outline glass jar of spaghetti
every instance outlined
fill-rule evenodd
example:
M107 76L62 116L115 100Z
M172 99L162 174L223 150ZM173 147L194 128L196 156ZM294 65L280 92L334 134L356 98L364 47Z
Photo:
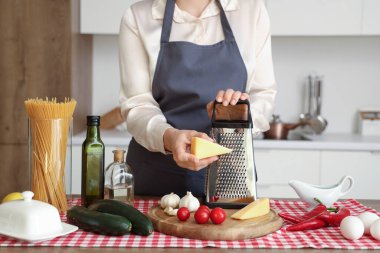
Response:
M29 166L31 174L31 189L34 193L34 199L49 203L62 212L66 212L68 208L68 203L67 194L71 195L71 141L72 117L76 104L75 100L70 100L66 99L65 102L58 103L54 100L31 99L24 102L26 107L29 119Z

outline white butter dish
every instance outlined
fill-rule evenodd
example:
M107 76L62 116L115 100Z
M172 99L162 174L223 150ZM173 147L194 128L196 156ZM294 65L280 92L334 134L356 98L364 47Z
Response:
M22 193L24 198L24 200L9 201L0 205L0 234L14 238L30 242L38 242L52 239L56 237L68 234L77 230L78 227L61 222L58 210L52 205L36 200L32 200L34 193L27 191Z

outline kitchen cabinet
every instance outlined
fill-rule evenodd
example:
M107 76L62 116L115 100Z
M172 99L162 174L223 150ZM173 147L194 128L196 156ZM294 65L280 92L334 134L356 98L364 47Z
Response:
M257 169L258 177L257 191L259 197L286 198L293 198L297 197L296 192L287 184L290 180L295 179L315 184L319 184L319 167L320 155L319 151L307 150L278 150L274 149L270 150L259 150L255 149L255 160Z
M293 198L298 197L294 191L288 184L289 180L296 179L315 184L319 184L319 155L320 155L319 151L289 150L271 150L255 149L255 159L258 176L258 182L257 189L260 197L278 197ZM72 192L75 194L80 194L81 176L81 145L73 145L73 153L72 157L73 161L72 182ZM106 166L113 161L113 155L112 151L120 146L106 144L105 155L105 162ZM121 148L127 149L127 146Z
M380 14L380 0L265 0L268 12L271 20L272 32L272 36L328 36L353 35L357 36L364 35L380 35ZM81 0L80 23L80 32L83 34L102 34L115 35L119 33L119 28L121 19L126 9L132 4L140 0Z
M362 0L267 0L266 2L269 15L271 20L272 32L273 35L286 36L313 36L336 35L361 35L362 9Z
M380 1L378 0L363 0L363 13L362 30L362 34L365 35L380 35Z
M380 199L378 183L380 178L380 138L349 134L325 134L320 136L309 137L310 141L279 141L255 140L255 160L258 177L257 189L259 197L282 198L298 198L295 192L287 183L293 179L300 180L311 184L328 185L336 184L345 174L353 176L355 183L353 190L343 198L357 198ZM102 139L106 146L105 155L105 162L107 166L113 159L112 149L121 148L127 150L131 136L123 132L115 131L101 131ZM73 136L73 180L73 193L79 194L81 182L81 145L85 137L85 132Z
M129 6L139 0L111 0L113 1L105 0L81 0L81 17L80 30L82 34L118 34L120 25L121 19L124 13Z
M380 181L380 151L335 151L321 151L321 184L326 185L331 185L336 183L345 175L351 175L354 179L354 188L343 198L379 199L380 199L380 189L379 185Z

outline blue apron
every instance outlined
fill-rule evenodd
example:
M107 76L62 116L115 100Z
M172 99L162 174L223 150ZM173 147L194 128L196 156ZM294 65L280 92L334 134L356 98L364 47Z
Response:
M216 94L220 90L232 89L244 92L247 80L247 72L230 26L219 0L215 1L220 9L220 17L225 39L213 45L199 45L184 41L175 41L169 42L175 6L175 0L167 0L161 35L161 44L152 85L153 97L158 103L169 124L178 129L200 131L208 134L210 130L210 121L208 117L206 107L207 103L215 99ZM203 196L204 192L205 169L195 172L179 167L173 159L172 155L167 155L157 152L150 152L132 139L128 149L127 162L131 167L134 174L136 195L152 195L161 196L173 192L181 196L185 195L186 191L190 191L196 196Z

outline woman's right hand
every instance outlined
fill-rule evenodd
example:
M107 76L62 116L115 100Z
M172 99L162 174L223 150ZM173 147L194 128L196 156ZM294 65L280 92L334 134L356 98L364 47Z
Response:
M170 128L165 131L164 136L164 146L167 151L172 152L174 160L180 167L195 171L199 171L201 169L206 167L210 164L218 159L217 156L206 158L200 160L195 156L190 153L191 141L192 137L199 137L211 141L213 141L207 134L191 130L179 130L174 128Z

